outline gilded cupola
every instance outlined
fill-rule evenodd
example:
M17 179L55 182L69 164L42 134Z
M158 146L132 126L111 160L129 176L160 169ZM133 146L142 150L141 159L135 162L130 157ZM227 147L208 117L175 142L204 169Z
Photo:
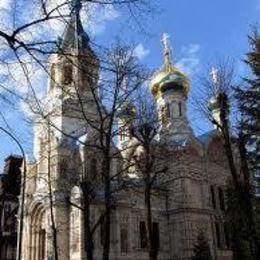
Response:
M169 42L169 37L165 32L162 39L164 50L164 63L162 67L154 74L150 82L150 86L152 94L157 98L161 96L164 93L170 90L183 91L186 97L188 94L189 90L189 86L190 86L188 77L181 71L175 67L172 63L171 50Z

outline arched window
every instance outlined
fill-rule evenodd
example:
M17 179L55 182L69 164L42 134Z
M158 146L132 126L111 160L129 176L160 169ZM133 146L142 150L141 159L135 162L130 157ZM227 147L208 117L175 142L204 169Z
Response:
M92 180L96 178L97 174L97 160L94 158L92 158L90 162L90 176Z
M36 256L38 257L33 257L33 259L37 258L38 260L42 260L46 259L47 252L48 248L48 237L46 231L46 226L48 223L48 217L46 213L42 204L37 204L33 209L31 216L32 216L31 225L30 224L31 228L30 236L34 238L32 241L30 238L30 245L29 249L32 256Z
M218 222L215 222L215 226L216 236L217 244L218 248L221 248L221 232L220 234L221 230L220 232L220 226Z
M85 84L89 85L89 86L93 84L93 74L90 67L85 65L85 66L82 67L82 78L83 84ZM89 63L90 62L86 63L89 64Z
M166 114L169 119L170 116L170 106L168 102L166 105Z
M105 240L105 222L106 221L102 220L100 226L100 243L103 247Z
M224 193L221 187L218 188L219 201L219 205L221 210L224 211L225 211L225 202Z
M143 248L147 248L148 244L148 240L147 235L146 225L144 221L141 221L139 224L140 240L140 247Z
M120 141L125 141L125 129L122 127L120 130L119 135Z
M72 73L73 73L72 66L71 64L66 64L65 66L64 64L62 78L62 83L66 85L70 84L72 81L73 76Z
M168 121L169 116L170 118L170 112L169 105L167 102L167 104L161 107L161 120L162 124L166 124Z
M179 101L178 106L179 115L181 118L182 114L182 103L180 102Z
M180 101L178 105L179 107L179 116L182 116L182 103Z
M229 230L227 224L224 224L224 230L225 240L225 244L227 248L230 248L230 237Z
M216 206L215 194L214 187L213 186L210 186L210 189L211 197L212 206L215 210Z
M39 232L39 242L40 240L39 247L40 245L39 252L39 258L40 260L44 260L45 259L46 243L46 230L42 228L41 228Z
M120 232L121 252L123 253L127 253L128 251L128 236L127 227L121 227Z
M159 223L157 222L153 222L152 230L153 236L152 235L153 242L152 240L153 246L157 251L159 249L160 245L160 240L159 227Z

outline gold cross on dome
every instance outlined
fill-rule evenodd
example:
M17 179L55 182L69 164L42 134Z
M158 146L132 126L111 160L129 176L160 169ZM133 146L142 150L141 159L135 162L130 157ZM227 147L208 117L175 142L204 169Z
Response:
M218 81L218 69L217 69L214 67L212 67L211 72L208 74L210 75L213 82L215 85Z
M169 34L165 33L164 34L163 32L162 41L164 48L165 51L169 50L169 40L170 38Z
M165 33L163 33L162 40L161 40L163 44L164 50L164 56L165 64L168 68L171 63L171 55L170 40L169 42L170 37L169 34Z

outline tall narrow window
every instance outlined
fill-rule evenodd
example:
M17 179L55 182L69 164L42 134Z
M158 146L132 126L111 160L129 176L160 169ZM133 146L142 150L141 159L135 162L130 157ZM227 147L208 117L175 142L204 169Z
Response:
M178 104L179 115L181 118L182 114L182 103L180 101Z
M168 121L168 119L170 115L169 104L167 104L161 108L161 120L162 124L166 124Z
M212 205L213 208L216 209L216 203L215 196L214 187L212 186L210 186L211 199Z
M4 210L4 218L3 216L4 224L4 228L3 226L4 231L10 232L12 227L12 222L10 221L11 219L11 206L12 205L9 204L5 205Z
M223 211L225 211L225 204L224 193L222 189L222 188L219 187L218 190L219 197L219 201L220 209Z
M86 83L88 87L89 86L93 85L94 80L94 76L93 69L92 69L88 66L84 65L86 66L83 66L81 70L82 72L82 79L84 86ZM87 62L88 65L89 63L89 61L85 61Z
M120 231L121 248L121 250L122 253L127 253L128 251L128 235L126 227L122 227Z
M224 223L224 228L225 242L227 248L230 248L230 239L228 226L225 224Z
M160 240L159 227L159 223L155 222L153 224L153 230L152 228L153 236L152 235L153 243L153 247L157 250L159 249L160 245Z
M125 141L125 135L124 131L122 131L120 136L120 140L123 141Z
M91 159L90 164L90 174L91 180L95 179L97 175L97 163L96 159Z
M66 64L63 68L63 72L62 83L66 85L70 84L72 81L72 65L70 64Z
M215 224L216 236L217 244L218 248L221 248L221 239L220 228L219 223L216 222Z
M39 237L40 243L39 242L40 247L39 254L39 258L40 260L44 260L45 258L45 249L46 233L45 229L41 229L39 233Z
M103 247L105 240L105 221L103 220L100 225L100 243Z
M142 220L139 224L140 238L140 247L143 248L147 248L148 244L147 234L145 222L143 221Z
M169 119L170 116L170 106L168 102L166 105L166 114Z

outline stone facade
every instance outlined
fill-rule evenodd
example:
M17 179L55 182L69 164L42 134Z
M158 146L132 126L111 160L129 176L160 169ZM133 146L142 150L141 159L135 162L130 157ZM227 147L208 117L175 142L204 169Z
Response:
M65 31L62 48L63 52L50 57L50 80L48 90L48 101L45 108L46 117L36 120L34 150L36 161L28 165L23 242L23 260L42 260L53 259L53 230L51 226L53 213L57 234L57 249L60 260L86 259L84 247L83 212L80 208L82 201L82 192L78 184L79 176L92 176L102 171L102 157L91 145L83 146L75 139L90 143L95 139L95 131L85 126L85 120L82 116L82 111L88 113L88 117L95 123L97 110L91 101L91 91L95 91L98 75L98 61L88 44L89 40L82 27L79 17L79 11L75 9ZM154 150L164 155L164 162L169 170L160 176L152 198L152 207L153 225L159 250L158 260L192 259L193 249L199 232L203 231L209 242L213 259L231 259L231 255L228 233L223 223L223 212L225 208L224 188L229 175L220 138L217 129L201 137L195 137L187 119L186 110L186 102L188 97L189 85L187 77L171 64L169 43L165 40L165 61L163 66L151 79L151 89L156 99L160 122L160 129L154 144ZM142 184L136 189L125 189L117 193L111 219L111 259L118 260L149 259L148 251L146 214ZM91 224L96 223L104 210L100 185L97 180L95 187L89 216ZM94 234L94 259L102 259L102 224L99 224ZM117 173L125 157L139 152L135 151L121 153L121 159L114 160L112 164L113 173ZM122 138L114 149L125 148L134 143L134 147L138 147L137 141L132 138ZM138 176L133 169L128 177L138 183ZM78 92L83 100L88 100L79 107ZM87 80L82 71L91 74L92 81ZM64 52L71 55L70 62L64 57ZM123 125L121 117L119 124ZM72 92L76 88L78 93Z

